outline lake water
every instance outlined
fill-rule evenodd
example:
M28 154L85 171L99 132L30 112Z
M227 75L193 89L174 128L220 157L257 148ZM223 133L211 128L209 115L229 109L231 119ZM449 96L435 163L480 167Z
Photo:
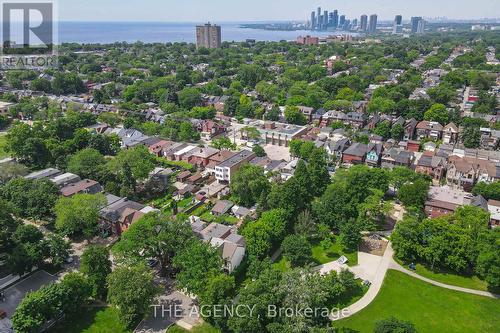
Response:
M182 42L195 43L195 29L196 23L171 23L149 22L59 22L59 43L69 42L86 43L96 43L131 42L141 41L146 43L159 42ZM240 23L228 23L221 24L223 41L244 41L247 39L254 39L258 41L269 41L294 40L301 35L326 36L331 35L333 32L289 31L274 31L259 29L250 29L240 28Z

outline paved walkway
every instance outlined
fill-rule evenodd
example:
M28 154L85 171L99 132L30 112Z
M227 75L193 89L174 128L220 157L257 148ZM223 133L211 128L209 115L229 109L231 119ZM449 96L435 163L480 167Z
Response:
M395 261L393 259L389 268L399 271L415 278L436 286L448 289L471 294L493 298L499 299L500 295L497 295L489 292L465 288L446 284L432 280L428 278L422 276L412 271L405 268Z
M378 266L371 282L370 288L360 300L346 308L338 312L331 315L330 318L333 322L334 321L349 317L358 312L362 310L370 304L375 298L380 290L385 277L387 271L391 263L393 254L393 250L389 242L383 257Z
M419 275L418 274L403 267L393 259L394 252L390 242L389 242L386 250L378 267L375 275L371 281L371 284L369 289L363 297L355 303L340 311L331 315L330 320L335 321L340 320L351 316L367 307L375 298L381 289L384 279L388 269L393 269L401 272L420 280L436 286L456 291L492 298L500 299L500 296L486 291L482 291L444 284L424 277Z

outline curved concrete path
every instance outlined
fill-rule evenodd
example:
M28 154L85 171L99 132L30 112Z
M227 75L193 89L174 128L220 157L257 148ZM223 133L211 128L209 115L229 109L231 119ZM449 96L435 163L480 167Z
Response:
M393 259L394 252L390 242L389 242L386 250L378 268L374 278L372 281L369 289L362 298L355 303L337 312L330 315L330 320L335 321L340 320L351 316L362 310L372 302L378 294L381 288L388 269L393 269L399 271L415 278L436 286L456 291L492 298L500 299L500 296L486 291L482 291L444 284L421 276L416 273L404 268Z
M486 291L482 291L473 289L465 288L457 286L445 284L422 276L412 271L405 268L395 261L393 259L389 268L395 270L399 271L420 280L436 286L456 291L482 296L499 299L500 295L494 294Z

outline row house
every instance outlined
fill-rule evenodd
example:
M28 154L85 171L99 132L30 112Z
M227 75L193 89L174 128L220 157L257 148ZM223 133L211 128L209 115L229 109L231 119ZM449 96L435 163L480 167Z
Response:
M328 126L336 122L341 122L354 128L358 129L363 128L366 124L366 117L364 113L360 112L352 112L346 113L339 111L329 111L324 114L322 119L321 126Z
M487 149L494 150L499 148L500 142L500 130L493 130L489 128L482 128L480 129L481 133L481 142L480 144L482 148Z
M459 134L459 128L454 123L450 123L444 127L443 130L443 142L446 144L453 144L458 142Z
M397 166L406 167L410 168L414 161L415 157L413 153L408 151L396 148L391 148L383 153L381 161L381 165L383 168L392 169Z
M371 166L379 166L382 155L383 146L380 144L369 143L368 145L361 143L354 143L345 150L342 155L342 162L346 164L361 164L365 163Z
M418 125L418 121L413 118L412 118L408 120L407 120L404 125L404 133L403 140L408 141L408 140L412 140L414 138L417 125Z
M448 186L431 186L429 190L427 201L425 203L425 213L430 218L436 218L450 214L451 214L459 207L472 204L474 199L473 195L457 189L454 189Z
M416 130L417 136L419 140L426 139L424 138L429 138L434 140L438 140L442 138L443 128L443 126L437 122L427 121L423 121L417 124Z
M490 161L483 159L466 157L450 156L448 160L447 175L447 181L449 185L460 188L466 191L471 191L474 185L478 182L492 183L493 182L500 179L500 163Z
M446 170L447 162L445 158L439 156L435 156L433 152L424 152L418 161L415 170L418 173L426 174L432 177L434 180L439 181L444 177Z

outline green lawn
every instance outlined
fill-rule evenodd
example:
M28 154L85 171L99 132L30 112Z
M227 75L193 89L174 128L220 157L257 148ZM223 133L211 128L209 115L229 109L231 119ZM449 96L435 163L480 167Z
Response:
M0 158L3 158L8 156L8 155L5 150L6 142L6 136L4 135L0 135Z
M318 265L322 265L334 261L338 259L344 254L348 259L348 266L352 266L357 265L358 260L357 252L345 252L340 244L338 237L335 237L335 243L329 248L325 250L319 243L313 243L311 250L312 256L312 260ZM291 266L289 261L281 255L273 265L277 269L283 272L290 270Z
M393 316L399 319L413 322L418 332L423 333L447 332L452 333L478 332L489 333L500 332L500 316L494 314L500 313L500 300L493 299L454 291L434 286L397 271L389 270L387 274L381 290L377 297L367 308L347 319L336 322L336 327L346 327L364 333L372 333L376 321Z
M416 267L416 273L424 277L443 283L462 287L472 289L480 290L484 291L488 291L488 283L476 276L472 276L458 275L454 272L442 270L432 270L425 265L417 264Z
M124 327L119 321L119 316L116 310L112 308L101 308L93 307L91 308L83 309L78 315L67 318L62 322L50 330L49 333L131 333L132 331Z
M340 243L339 237L335 237L335 241L333 245L329 248L325 250L319 243L313 245L312 252L312 256L315 261L319 264L325 264L333 261L339 258L343 255L347 257L348 261L348 266L353 266L357 264L358 260L357 251L352 252L348 252L344 251Z
M204 323L204 324L195 327L191 330L190 331L186 330L179 326L175 325L170 327L166 332L167 333L220 333L220 331L209 324L208 323Z

